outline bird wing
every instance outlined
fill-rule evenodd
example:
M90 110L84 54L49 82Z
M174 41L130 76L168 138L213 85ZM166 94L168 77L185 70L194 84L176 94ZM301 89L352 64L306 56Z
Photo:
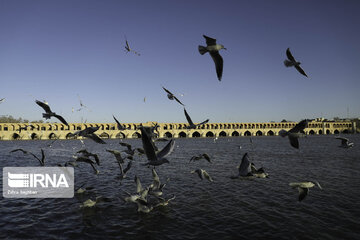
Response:
M123 174L126 174L130 169L132 165L132 161L130 161L127 165L125 169L123 170Z
M170 154L171 154L174 149L175 145L175 141L173 139L171 140L167 143L167 144L161 151L156 154L157 158L160 159L165 157Z
M154 170L156 169L152 169L153 183L153 189L159 189L160 187L160 183L161 185L160 179L156 171Z
M95 134L93 133L89 134L88 134L85 136L91 139L98 143L102 144L106 144L106 142L105 142L99 137Z
M207 160L207 161L211 163L211 160L208 154L205 153L201 155Z
M134 178L136 185L136 193L139 193L143 191L143 190L140 179L138 178L140 177L135 176L135 180Z
M209 174L204 170L203 169L203 173L202 171L204 177L207 179L211 182L213 181L213 180Z
M298 200L301 201L307 196L309 190L308 188L304 188L298 187L299 195Z
M197 126L199 126L205 124L210 120L208 119L206 119L206 120L196 125Z
M37 104L44 109L46 113L52 113L52 112L48 104L45 103L38 100L35 101L36 103Z
M289 129L289 133L297 133L304 130L306 128L308 124L308 120L306 119L303 120L298 123L290 130Z
M299 144L298 137L296 136L290 135L288 136L291 146L297 149L299 148Z
M174 96L174 99L179 103L184 106L184 105L178 98Z
M42 166L46 165L45 164L45 155L43 149L41 149L41 155L42 153L41 162Z
M206 39L206 42L207 46L216 45L216 39L211 38L205 35L202 36Z
M122 142L119 142L120 145L126 147L128 147L126 148L130 151L132 151L132 146L130 144Z
M215 64L217 76L219 81L221 81L223 70L223 59L219 53L218 51L212 51L214 52L210 52L210 54Z
M147 157L149 161L155 161L157 160L157 156L155 152L154 146L151 139L148 134L147 134L145 129L142 127L140 128L141 132L141 136L143 145L143 148Z
M22 149L15 149L11 151L10 152L10 153L17 152L15 151L20 151L24 153L22 154L28 154L28 152Z
M87 127L86 129L82 130L77 134L81 136L85 136L91 134L92 134L98 130L100 128L98 127Z
M239 167L239 175L242 176L247 176L251 171L251 166L248 155L249 154L245 153L241 161L241 163Z
M170 91L163 87L162 87L168 94L173 95Z
M97 165L100 165L100 161L98 155L96 154L92 154L92 155L95 159Z
M299 66L297 64L295 67L298 71L299 72L303 75L307 77L308 77L304 70Z
M349 140L346 138L340 137L336 137L336 139L340 139L342 143L342 145L346 145L347 144Z
M54 115L54 117L56 117L58 119L64 124L68 126L68 124L64 118L62 116L58 115Z
M296 61L292 54L293 53L291 53L289 48L287 48L286 52L287 58L291 61Z
M184 107L184 112L187 120L190 125L193 126L194 124L187 112L185 108Z
M120 130L124 130L123 126L122 126L118 120L114 117L114 114L113 117L117 124L117 129Z

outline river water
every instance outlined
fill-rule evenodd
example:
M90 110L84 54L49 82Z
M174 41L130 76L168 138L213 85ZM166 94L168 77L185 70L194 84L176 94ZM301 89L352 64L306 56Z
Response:
M119 168L113 155L104 149L125 149L117 143L121 140L106 140L106 145L97 144L89 140L83 140L87 150L99 154L101 164L98 168L100 172L97 176L88 164L81 163L75 169L75 187L85 184L95 188L87 194L77 195L73 198L21 199L2 198L0 202L0 239L19 239L23 238L44 239L94 238L101 239L257 239L360 239L360 135L345 135L356 144L352 149L339 148L340 142L331 135L325 136L309 136L300 139L300 151L292 148L287 139L278 136L268 137L252 137L252 144L249 137L220 138L215 141L211 138L176 139L175 151L168 158L170 162L156 168L161 181L171 178L163 191L165 198L176 197L165 207L159 207L147 214L137 212L136 205L124 202L121 198L127 196L123 191L135 193L134 175L139 176L143 186L149 185L152 181L151 169L141 165L147 161L144 156L135 156L132 167L121 185L118 179ZM0 141L0 167L14 167L39 166L39 161L28 155L24 155L20 152L8 153L15 148L22 148L40 156L40 148L44 149L46 157L46 166L51 166L71 160L74 153L84 147L80 140L58 140L50 147L46 146L52 141ZM229 179L238 172L236 167L245 151L249 153L251 159L257 167L264 167L270 178L249 180ZM318 181L323 189L315 187L311 188L307 197L301 202L297 201L298 191L289 187L289 182L310 181ZM81 203L90 198L94 200L98 196L108 197L110 201L98 203L94 208L80 208ZM189 172L198 168L204 169L214 178L213 182L203 181L196 175ZM204 160L189 163L190 157L206 152L212 159L212 164ZM142 147L141 139L123 139L134 147ZM160 148L167 143L157 142ZM0 179L2 187L2 170Z

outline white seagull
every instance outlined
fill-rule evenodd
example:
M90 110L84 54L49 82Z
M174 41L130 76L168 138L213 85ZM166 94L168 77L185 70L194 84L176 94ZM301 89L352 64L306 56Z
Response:
M315 186L315 183L321 190L322 188L319 183L320 182L314 182L308 181L310 182L295 182L288 184L293 188L297 188L299 192L298 200L301 201L308 195L309 189L310 188Z
M223 45L219 44L216 43L216 39L211 38L207 36L203 35L203 36L206 40L207 47L206 45L206 47L199 45L198 48L200 54L202 55L208 52L212 58L215 64L218 80L221 81L223 70L223 59L219 53L220 50L223 49L227 50L226 49Z

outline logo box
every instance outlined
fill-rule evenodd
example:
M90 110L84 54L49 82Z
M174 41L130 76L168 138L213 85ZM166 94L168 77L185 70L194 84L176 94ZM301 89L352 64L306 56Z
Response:
M3 197L8 198L72 198L74 195L74 167L3 167Z

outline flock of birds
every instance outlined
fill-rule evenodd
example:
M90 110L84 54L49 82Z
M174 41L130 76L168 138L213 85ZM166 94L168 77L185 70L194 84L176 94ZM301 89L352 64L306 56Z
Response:
M143 164L152 170L153 181L150 185L143 187L138 176L135 175L134 181L136 186L134 193L124 192L127 196L122 199L127 203L133 203L137 205L137 211L147 213L160 206L166 206L171 201L175 199L174 193L170 198L163 198L163 191L169 180L162 184L155 168L166 163L170 163L167 157L173 152L175 144L175 139L165 139L157 138L158 125L148 127L140 125L136 127L141 131L142 148L133 149L131 145L120 141L120 145L127 148L121 151L106 148L106 152L111 153L115 158L120 170L119 181L126 179L127 174L132 166L134 155L136 152L140 155L145 155L148 161ZM224 46L216 43L216 39L203 35L206 40L206 46L198 46L199 53L202 55L208 52L214 61L218 80L221 81L223 70L223 59L219 53L220 49L226 49ZM244 179L267 178L268 174L264 168L257 169L254 164L250 161L249 154L245 153L242 158L238 167L238 174L229 178L234 179ZM73 160L69 161L64 164L58 164L59 167L70 166L77 167L79 163L85 163L90 165L96 175L99 173L98 166L100 166L100 160L97 154L92 153L85 149L82 149L73 156ZM299 148L299 143L298 138L303 134L304 130L308 125L309 118L301 121L294 127L288 131L282 130L278 133L283 137L288 137L291 146L297 149ZM309 181L305 182L295 182L288 184L293 188L297 188L299 193L298 200L301 201L306 197L311 187L317 186L321 189L320 183L314 181ZM162 87L166 93L169 100L174 100L184 107L184 113L188 123L186 129L195 129L202 125L207 123L209 119L199 123L195 124L187 112L183 103L170 91L164 87ZM88 138L99 144L107 144L95 133L100 127L89 127L72 133L73 136L78 136ZM46 119L56 118L62 123L68 126L67 121L61 116L52 111L48 103L37 100L35 102L46 112L41 115ZM306 73L300 66L300 62L296 61L289 48L286 51L287 58L284 62L285 67L294 67L303 75L307 77ZM30 155L37 159L41 166L45 166L45 154L43 149L41 149L41 157L22 149L14 149L10 153L21 152L26 155ZM98 197L94 200L88 199L82 203L81 208L94 207L99 202L110 200L103 197ZM210 182L214 181L206 170L199 168L190 172L196 174L201 180L205 179ZM197 161L204 159L211 164L212 160L208 154L202 153L191 158L189 162ZM85 187L83 185L74 192L80 195L92 190L92 187ZM345 138L336 137L342 141L342 147L349 148L355 145ZM128 129L123 125L113 116L115 122L120 132ZM139 53L130 48L128 41L126 39L125 52L131 52L139 56ZM162 140L167 141L166 145L160 150L158 148L155 143ZM87 107L80 101L81 108ZM30 125L22 128L26 130ZM2 98L0 102L5 101ZM122 156L125 152L126 156Z

